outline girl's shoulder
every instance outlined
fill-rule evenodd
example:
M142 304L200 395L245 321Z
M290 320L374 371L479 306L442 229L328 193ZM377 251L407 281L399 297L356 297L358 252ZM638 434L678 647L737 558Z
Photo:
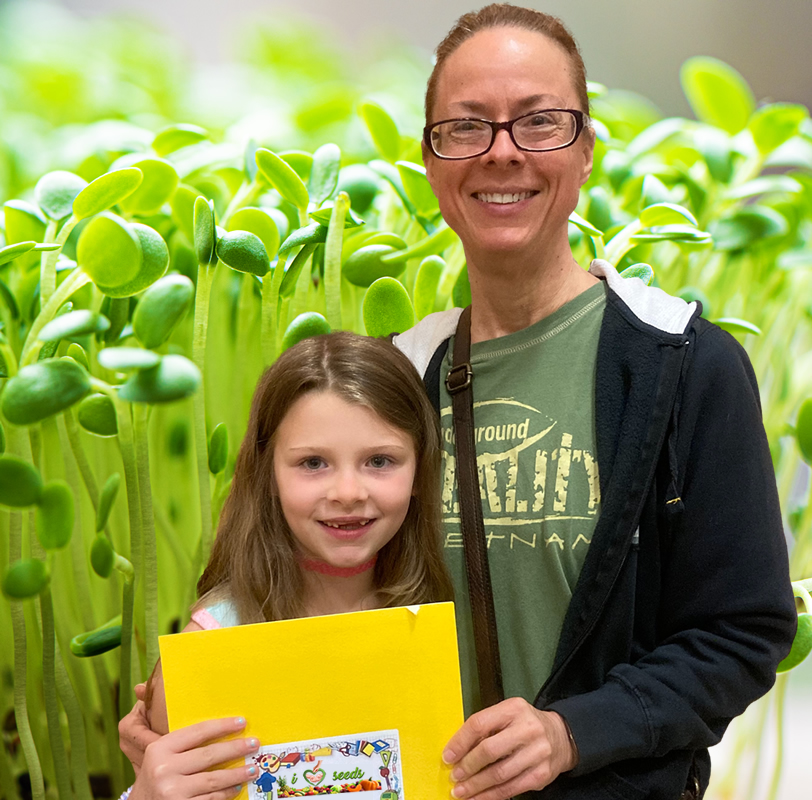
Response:
M240 624L239 617L236 607L233 601L229 599L221 599L203 607L199 608L192 613L191 619L201 626L205 630L235 626Z

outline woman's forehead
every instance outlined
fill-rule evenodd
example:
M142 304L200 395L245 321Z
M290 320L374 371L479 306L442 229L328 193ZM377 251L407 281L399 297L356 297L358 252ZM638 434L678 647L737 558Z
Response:
M558 43L541 33L513 27L498 27L479 31L460 45L446 60L440 72L434 110L470 111L475 113L495 100L507 100L512 104L524 105L529 108L547 104L571 106L578 100L572 75L572 62L570 57Z

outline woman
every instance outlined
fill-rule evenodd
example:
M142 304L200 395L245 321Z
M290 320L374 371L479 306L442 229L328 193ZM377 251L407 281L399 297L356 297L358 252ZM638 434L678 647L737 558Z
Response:
M568 241L568 218L591 171L593 142L583 64L574 41L558 19L530 10L498 3L462 17L439 47L427 94L424 162L444 218L463 241L471 287L470 325L475 437L506 700L478 712L476 690L466 696L467 711L476 711L449 743L443 758L453 764L454 797L498 800L542 788L545 798L694 798L702 796L711 771L707 747L718 742L729 721L773 685L776 664L789 650L796 619L774 479L752 370L744 352L730 336L698 317L701 309L634 280L622 280L610 264L595 260L587 272L574 260ZM441 415L447 445L444 503L446 555L457 589L464 685L476 684L461 544L449 395L446 387L458 310L431 315L395 341L415 362Z

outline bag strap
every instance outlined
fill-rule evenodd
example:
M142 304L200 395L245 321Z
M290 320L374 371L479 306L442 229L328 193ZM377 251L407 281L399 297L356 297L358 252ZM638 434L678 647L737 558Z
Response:
M472 381L473 374L470 362L470 325L471 309L470 305L463 310L459 319L455 335L452 366L446 378L446 386L452 401L461 524L473 625L482 707L491 706L504 699L495 614L490 576L479 486L474 434Z

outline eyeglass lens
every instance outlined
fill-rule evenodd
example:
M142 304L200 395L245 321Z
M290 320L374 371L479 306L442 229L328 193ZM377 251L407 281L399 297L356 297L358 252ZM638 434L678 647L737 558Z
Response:
M516 144L520 147L530 150L542 151L566 146L573 141L577 127L575 116L567 111L553 111L540 112L522 117L514 121L512 131ZM431 128L431 140L433 148L439 155L454 158L469 157L483 153L489 149L495 132L487 122L463 119L444 122Z

